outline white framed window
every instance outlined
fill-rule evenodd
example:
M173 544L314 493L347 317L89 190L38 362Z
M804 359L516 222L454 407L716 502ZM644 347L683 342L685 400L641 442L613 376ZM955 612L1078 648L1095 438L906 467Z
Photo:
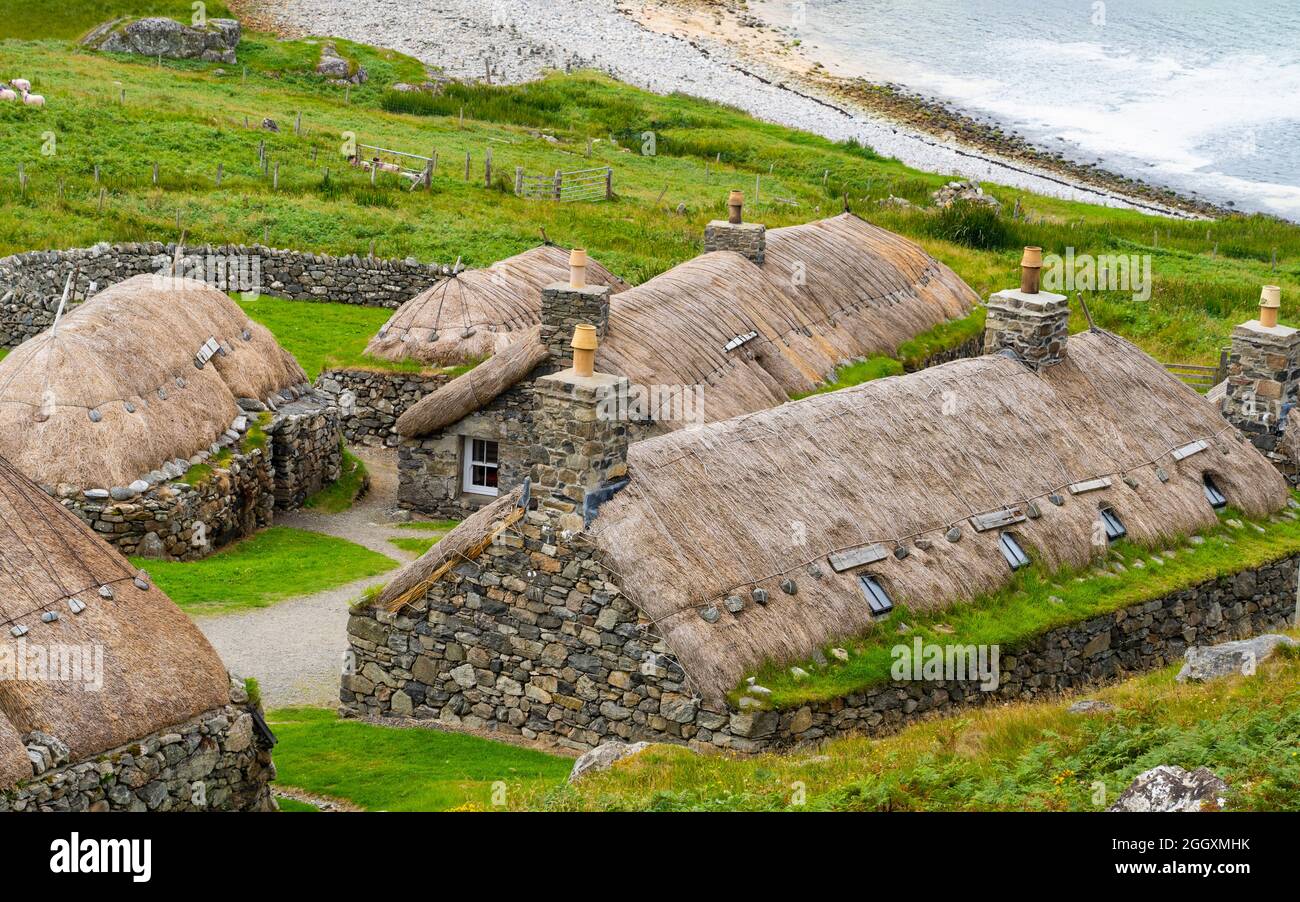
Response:
M464 440L463 459L463 490L467 493L494 496L498 495L499 442L465 436Z

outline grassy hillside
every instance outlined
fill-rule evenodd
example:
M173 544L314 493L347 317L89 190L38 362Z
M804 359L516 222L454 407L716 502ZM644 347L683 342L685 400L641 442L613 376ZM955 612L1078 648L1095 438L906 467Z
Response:
M411 97L386 90L393 81L421 81L424 67L402 54L339 42L340 50L368 68L371 80L347 92L312 75L319 41L286 41L248 32L236 66L113 58L82 52L63 40L75 27L58 21L46 32L0 43L0 72L27 75L50 102L44 111L5 105L0 116L0 252L121 240L176 238L178 217L190 241L259 241L335 253L375 253L483 265L533 245L543 229L552 240L581 245L635 283L699 252L703 224L722 213L727 188L746 190L749 217L776 227L838 212L846 194L852 207L872 221L916 238L983 294L1016 283L1017 248L1030 242L1057 252L1149 254L1154 257L1155 292L1145 303L1119 292L1098 292L1088 299L1097 322L1131 337L1161 359L1214 361L1232 326L1252 313L1261 282L1279 282L1292 299L1300 287L1300 228L1263 217L1235 217L1211 223L1174 221L985 186L1004 203L1004 215L987 221L879 203L891 195L922 205L946 177L918 172L866 150L756 121L735 110L681 96L658 97L589 73L557 75L525 87L453 86L444 97ZM532 175L605 164L614 167L615 202L560 204L516 198L511 190L516 165ZM358 141L440 157L432 192L410 192L396 176L368 177L345 166L339 150L350 133ZM107 4L73 2L62 19L94 19ZM493 184L484 186L484 156L492 149ZM102 213L93 170L98 164L106 198ZM265 175L257 161L262 140L271 164ZM279 133L258 127L267 116L279 124ZM465 154L470 154L471 178L464 180ZM16 175L21 161L27 181L23 189ZM272 188L272 170L279 163L279 186ZM1021 218L1008 215L1019 199ZM302 113L302 135L292 127Z

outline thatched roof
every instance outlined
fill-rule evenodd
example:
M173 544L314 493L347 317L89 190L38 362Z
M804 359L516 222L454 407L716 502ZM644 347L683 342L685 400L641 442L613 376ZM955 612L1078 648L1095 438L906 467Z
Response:
M461 365L475 362L497 353L520 337L521 332L540 322L541 290L547 285L569 279L568 250L547 243L498 262L485 269L472 269L442 280L404 303L369 343L365 353L393 361L411 359L434 365ZM610 285L615 293L625 290L628 285L590 257L586 276L592 285Z
M18 654L40 647L48 654L56 647L102 648L103 687L101 691L85 691L85 681L39 680L0 680L0 789L33 776L20 737L38 729L67 743L76 762L230 702L228 676L220 659L190 619L156 586L141 591L134 583L135 569L72 514L0 458L0 646L0 660L16 661ZM43 611L59 614L56 622L42 622ZM72 598L86 605L81 613L72 613ZM15 625L29 630L22 638L12 636ZM112 591L111 600L100 596L104 585Z
M426 435L457 421L486 405L503 392L524 378L548 358L548 350L540 338L541 325L534 325L521 334L519 340L472 369L427 395L404 412L397 421L398 432L404 436Z
M998 529L976 532L967 518L1035 500L1041 516L1011 526L1032 558L1049 568L1085 565L1098 549L1092 542L1099 503L1112 504L1134 540L1155 543L1212 525L1216 516L1203 497L1202 473L1210 471L1233 505L1254 516L1284 507L1288 496L1283 479L1248 442L1240 442L1215 408L1131 344L1104 332L1071 337L1068 360L1037 375L1007 355L984 356L812 397L763 412L639 442L629 452L630 485L603 507L592 528L600 550L630 599L655 621L691 679L704 694L717 697L734 687L744 672L767 661L801 660L826 643L859 633L872 623L854 571L834 572L828 554L880 542L889 553L901 542L910 550L902 560L890 554L870 566L897 603L924 610L938 609L1004 586L1011 573L997 547ZM1111 485L1074 495L1065 486L1105 477ZM1170 451L1202 439L1208 449L1176 461ZM733 593L746 599L740 615L727 614L722 601ZM711 602L723 610L721 621L709 624L699 614ZM752 588L766 589L771 601L762 608L749 599ZM779 585L786 576L796 581L797 595L787 595ZM963 531L956 544L944 537L955 524ZM1060 492L1063 507L1045 500Z
M239 414L237 397L265 398L279 389L307 382L307 377L290 353L280 347L268 330L248 318L234 301L219 291L198 281L139 275L108 288L63 317L58 326L24 342L0 363L0 453L37 483L103 487L129 484L167 461L191 456L208 447ZM195 366L196 353L212 337L224 348L200 369Z
M648 414L668 430L701 420L710 422L773 407L832 378L837 366L852 359L895 352L902 342L943 322L968 315L978 298L954 273L915 244L848 214L768 232L766 261L761 268L743 256L725 251L702 254L610 299L608 336L598 350L597 367L603 372L627 376L632 385L655 391ZM422 436L478 408L462 405L468 391L452 392L458 378L412 408L403 435ZM683 393L699 385L702 411ZM490 400L477 386L480 405Z

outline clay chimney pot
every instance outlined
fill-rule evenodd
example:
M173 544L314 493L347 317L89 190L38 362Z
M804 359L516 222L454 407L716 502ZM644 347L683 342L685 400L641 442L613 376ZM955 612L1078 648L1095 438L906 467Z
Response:
M733 224L740 224L743 220L742 214L743 210L743 194L740 190L732 189L729 194L728 203L729 216L728 221Z
M588 324L579 324L575 326L571 347L574 351L573 368L576 375L590 378L594 373L594 363L595 353L598 346L596 326Z
M1021 262L1021 292L1027 294L1037 294L1039 290L1039 280L1043 259L1041 247L1033 246L1025 246Z
M570 271L570 288L582 288L586 286L587 252L582 248L573 248L570 253L569 263Z
M1278 312L1281 305L1280 298L1280 286L1267 285L1262 288L1260 304L1260 324L1268 329L1278 326Z

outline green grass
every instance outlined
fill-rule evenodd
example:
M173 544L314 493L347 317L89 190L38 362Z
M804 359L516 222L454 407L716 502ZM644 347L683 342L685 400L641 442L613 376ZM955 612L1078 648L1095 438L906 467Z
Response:
M100 240L174 239L178 209L190 242L259 242L338 254L367 252L373 239L378 254L481 266L534 245L542 228L553 241L581 246L635 284L699 253L704 223L721 215L728 187L751 189L756 175L763 179L763 202L748 204L749 216L774 228L839 212L841 195L871 221L920 241L983 295L1018 283L1018 247L1029 243L1056 252L1152 254L1155 288L1146 303L1119 292L1088 295L1094 318L1165 361L1214 362L1233 325L1252 316L1264 281L1300 291L1300 227L1267 218L1234 216L1210 223L1174 221L985 186L1008 210L1020 198L1023 218L974 223L972 216L878 206L889 194L923 204L948 176L918 172L854 144L837 143L753 119L731 108L679 95L655 96L592 73L558 74L522 87L456 86L444 98L395 98L387 89L394 80L420 81L421 64L400 54L339 41L340 51L366 66L372 77L343 103L342 91L311 74L320 42L282 41L248 31L239 49L240 66L114 58L77 51L57 40L0 41L0 70L29 73L50 102L44 110L8 105L0 111L0 160L24 160L30 184L20 194L12 169L0 164L0 254L38 247L90 245ZM254 300L245 309L271 327L313 375L332 361L364 367L363 348L386 316L386 311ZM482 162L490 145L498 177L611 164L617 197L613 202L559 205L522 199L482 184ZM373 188L367 176L343 165L338 151L346 131L367 143L440 154L432 192L409 192L387 175ZM276 191L256 164L259 141L282 167ZM32 153L51 129L59 142L52 157ZM98 163L108 196L103 214L91 170ZM94 4L72 3L53 18L75 18ZM640 153L643 131L657 135L654 155ZM278 134L256 128L265 115L282 123ZM301 110L305 133L296 136L290 124ZM463 180L464 153L472 156L472 179ZM126 106L116 104L117 82L128 91ZM219 189L212 178L218 161L226 174ZM160 163L160 185L151 184L151 163ZM67 37L51 24L48 37Z
M395 362L369 356L364 353L365 346L392 314L392 310L337 303L286 300L266 295L248 300L236 297L237 301L250 318L269 329L280 344L291 352L312 379L325 369L350 368L404 372L421 372L421 365L409 361Z
M798 400L809 396L833 391L890 376L901 375L904 371L903 365L893 358L882 355L877 355L842 366L837 369L833 380L820 386L811 392L797 393L791 396L792 400Z
M304 507L330 514L340 513L351 508L368 483L368 474L363 462L340 444L340 449L342 457L340 478L305 500Z
M1036 564L1017 572L1006 589L935 613L910 610L904 598L884 621L857 639L835 643L851 653L848 662L798 662L810 676L797 680L791 675L789 666L765 665L756 673L759 683L773 691L768 704L779 709L839 697L890 680L893 646L920 637L925 643L999 645L1005 655L1048 630L1163 596L1175 590L1254 567L1300 552L1300 521L1283 516L1270 521L1235 520L1242 528L1229 527L1226 521L1240 515L1226 512L1219 527L1201 534L1202 544L1179 540L1155 552L1122 541L1112 545L1104 562L1087 570L1043 574ZM1126 568L1117 574L1104 567L1119 563ZM901 637L896 627L905 622L911 630ZM733 692L733 702L739 699L743 686ZM1173 558L1162 552L1173 548ZM1153 560L1158 553L1163 563Z
M167 16L187 24L193 20L192 0L62 0L56 3L42 3L37 6L18 0L0 0L0 38L13 38L27 40L49 38L76 39L100 23L126 15L141 16ZM231 17L227 6L218 0L205 0L207 17L212 18Z
M1229 782L1229 809L1300 811L1300 655L1280 654L1262 664L1255 677L1232 677L1203 684L1177 684L1177 665L1092 693L1117 707L1103 715L1071 715L1066 710L1072 700L992 706L918 724L883 739L838 739L806 751L741 758L720 754L699 755L678 747L658 746L572 785L537 785L512 800L512 808L551 810L721 811L745 810L936 811L1028 810L1096 811L1110 805L1137 774L1163 763L1194 769L1204 765Z
M314 805L294 799L286 798L277 798L278 807L281 812L319 812L320 809Z
M149 571L159 587L183 609L193 614L213 614L268 606L288 598L318 592L393 569L397 562L344 539L287 527L272 527L196 562L153 561L133 557L132 563Z
M981 306L964 318L943 323L902 343L895 354L907 372L922 368L934 356L960 346L982 334L985 326L986 312Z
M402 550L418 555L423 555L439 541L441 536L434 537L390 538L389 543Z
M423 521L413 521L396 524L397 528L408 530L446 532L459 525L459 520L447 519L449 520Z
M514 796L536 785L550 786L563 781L572 767L572 760L462 734L428 729L400 729L341 719L332 711L310 708L272 710L267 717L279 740L274 755L279 785L294 787L319 796L341 798L369 810L402 811L493 810L494 783L498 796L507 805Z

